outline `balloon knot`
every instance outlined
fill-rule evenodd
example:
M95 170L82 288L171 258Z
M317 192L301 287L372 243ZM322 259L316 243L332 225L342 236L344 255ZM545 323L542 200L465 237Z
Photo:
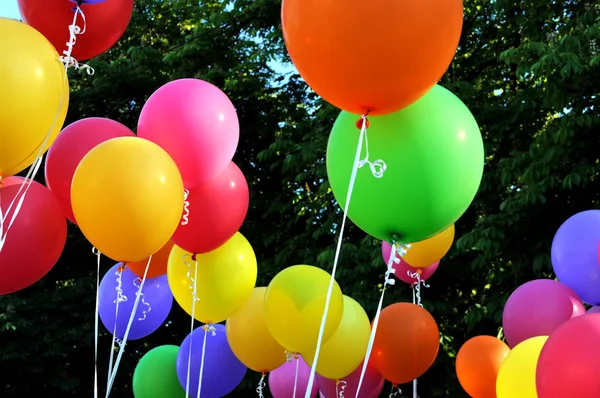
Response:
M195 252L193 255L192 253L191 260L193 261L197 261L197 258Z
M4 180L2 176L0 176L0 188L2 188L4 184Z
M204 325L203 324L202 329L207 333L209 333L210 332L212 336L216 336L216 328L210 324L208 323Z
M117 268L117 272L121 273L125 271L126 267L126 263L122 263L122 265Z
M360 130L363 128L363 120L367 129L368 128L370 127L370 122L366 115L366 114L361 117L361 118L357 120L356 124L356 128Z

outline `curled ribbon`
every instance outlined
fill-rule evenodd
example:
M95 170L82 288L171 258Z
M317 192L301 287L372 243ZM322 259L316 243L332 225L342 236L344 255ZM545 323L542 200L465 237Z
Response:
M188 224L189 222L189 213L190 215L189 207L190 203L188 199L189 195L189 191L188 189L184 189L184 213L182 217L182 221L181 221L180 225L184 226Z
M95 72L93 68L86 64L79 64L77 60L72 55L74 45L76 44L77 36L85 33L87 24L85 15L78 4L74 10L74 14L72 23L69 27L69 40L66 44L67 48L63 52L59 59L65 66L65 70L72 67L77 70L82 69L86 71L89 75L93 75ZM83 29L77 25L78 15L81 15L83 24Z
M143 306L147 307L142 311L142 316L138 318L139 321L143 321L147 319L147 315L151 310L151 305L147 302L145 301L145 297L144 293L140 290L140 284L142 280L141 278L137 278L133 280L133 285L138 289L135 294L140 296L140 302Z

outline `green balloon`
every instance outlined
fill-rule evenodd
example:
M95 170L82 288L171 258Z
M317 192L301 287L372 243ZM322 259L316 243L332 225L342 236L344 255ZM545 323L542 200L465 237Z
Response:
M164 345L155 348L146 353L141 359L135 369L132 383L134 398L181 398L186 396L185 392L179 382L176 367L177 358L179 347L172 345Z
M358 169L357 175L347 216L359 227L369 234L381 240L411 243L429 238L441 232L457 221L467 209L476 195L482 178L484 163L484 150L482 138L477 122L467 107L459 98L443 87L437 85L419 100L408 107L389 115L369 117L368 139L369 161L382 159L388 166L381 178L375 178L367 166ZM326 158L328 177L333 192L340 206L344 208L359 137L359 131L356 124L359 116L341 111L334 125L329 139ZM365 157L366 149L363 143L361 159Z

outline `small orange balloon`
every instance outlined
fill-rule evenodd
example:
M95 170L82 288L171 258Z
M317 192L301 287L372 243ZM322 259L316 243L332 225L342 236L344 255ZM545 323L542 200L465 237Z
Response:
M461 0L331 0L282 0L282 29L287 48L293 62L309 86L327 101L343 110L357 114L385 115L406 107L421 97L435 85L446 71L455 54L461 33L463 18L463 4Z
M453 224L450 227L438 234L428 239L411 244L411 247L403 258L406 263L415 268L425 268L430 266L442 259L443 256L446 255L453 243L455 234L455 228Z
M153 255L147 273L147 278L155 278L166 274L169 255L174 244L170 239L160 250ZM126 265L128 269L138 276L143 277L145 271L148 264L148 258L134 263L127 263Z
M492 336L483 335L472 338L463 344L457 355L456 362L456 370L459 382L464 390L473 398L496 398L496 381L498 373L503 361L510 352L510 348L503 342L497 338Z
M420 306L409 303L397 303L384 308L381 313L373 345L372 362L384 378L395 384L404 384L420 377L431 367L438 353L440 336L437 323L429 312Z

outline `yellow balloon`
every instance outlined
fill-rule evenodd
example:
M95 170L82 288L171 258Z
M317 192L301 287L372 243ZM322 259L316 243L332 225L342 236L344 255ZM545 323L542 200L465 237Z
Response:
M0 110L0 177L6 177L16 174L33 163L44 140L49 135L44 151L50 146L60 131L65 120L69 101L68 81L64 66L52 44L38 31L26 24L15 20L0 17Z
M316 370L318 374L329 379L340 380L344 378L354 371L364 359L371 331L370 321L366 313L359 303L350 297L343 295L343 312L340 324L333 335L321 348ZM313 365L315 351L301 354L309 366Z
M282 270L273 278L268 287L265 298L265 313L267 326L275 339L288 351L298 353L313 351L316 347L321 321L324 311L330 276L327 272L317 267L306 265L295 265ZM338 284L334 282L323 341L324 343L333 335L341 321L343 310L343 298L341 290Z
M224 244L211 252L196 255L196 263L192 258L192 254L174 245L170 253L167 271L169 284L174 297L178 303L188 314L192 314L193 291L191 277L196 281L197 299L194 310L194 318L206 324L219 323L235 314L251 296L257 279L257 261L252 247L246 238L238 232Z
M522 342L513 348L503 362L499 370L496 382L496 392L497 398L537 398L536 381L536 373L537 363L542 349L549 336L540 336L531 338Z
M94 147L81 161L75 172L71 188L71 200L76 221L86 238L101 252L116 261L129 262L136 262L148 257L163 247L170 239L179 223L183 209L183 182L176 164L164 150L152 142L138 137L122 137L109 140Z
M425 268L435 263L444 257L449 250L453 242L455 234L455 226L451 225L450 227L438 234L428 239L419 242L411 243L411 247L403 258L408 264L416 268Z
M228 341L231 348L236 357L247 367L257 372L266 373L271 371L279 367L285 363L286 359L285 349L273 338L266 325L264 303L267 287L256 287L253 291L251 296L244 306L226 321L226 332Z

